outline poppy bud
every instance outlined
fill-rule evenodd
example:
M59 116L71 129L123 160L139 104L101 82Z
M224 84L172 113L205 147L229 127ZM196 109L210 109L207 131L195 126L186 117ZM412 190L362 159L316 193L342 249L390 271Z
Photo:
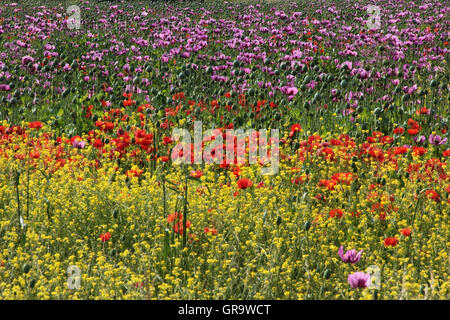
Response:
M278 215L276 222L277 226L279 226L281 224L282 220L283 219L279 216Z
M31 266L27 263L26 262L23 266L23 268L22 268L24 273L26 274L31 270Z
M310 221L306 221L304 225L304 230L307 231L309 230L311 226L311 222Z
M377 108L374 109L373 114L376 116L380 115L382 113L382 109L377 107Z

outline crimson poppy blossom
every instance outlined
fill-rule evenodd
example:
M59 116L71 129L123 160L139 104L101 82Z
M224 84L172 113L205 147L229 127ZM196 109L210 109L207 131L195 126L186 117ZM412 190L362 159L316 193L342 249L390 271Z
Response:
M396 246L399 240L395 237L388 237L384 239L384 246L387 247L389 246L394 247Z
M40 129L44 126L43 125L40 121L33 121L35 122L30 122L29 124L29 128L34 129Z
M246 189L252 186L253 184L253 183L250 179L244 178L237 180L237 185L239 189Z
M108 241L111 237L111 236L110 232L106 232L108 233L102 234L101 233L100 238L102 242L104 242Z
M411 232L411 229L409 228L405 228L401 230L401 233L404 234L402 235L406 237L410 236Z

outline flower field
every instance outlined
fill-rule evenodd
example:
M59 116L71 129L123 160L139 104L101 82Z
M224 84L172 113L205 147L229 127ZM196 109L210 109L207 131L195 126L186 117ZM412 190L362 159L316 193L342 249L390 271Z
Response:
M449 5L442 1L267 1L87 1L59 2L34 0L26 2L1 1L0 8L0 299L436 299L449 299L449 224L450 188L448 131L450 98L449 47ZM173 136L177 128L192 133L199 122L204 134L198 143ZM239 150L246 155L258 150L261 158L255 163L237 158ZM261 154L276 161L276 170L269 172ZM236 133L238 129L257 131L244 138ZM232 152L231 163L223 154ZM202 161L196 161L199 146Z

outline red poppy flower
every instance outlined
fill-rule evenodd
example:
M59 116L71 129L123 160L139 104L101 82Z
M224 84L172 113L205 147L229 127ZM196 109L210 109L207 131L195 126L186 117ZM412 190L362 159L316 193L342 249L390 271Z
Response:
M405 228L401 230L401 232L405 237L410 236L411 232L411 229L409 228Z
M34 122L30 122L29 124L29 128L34 129L41 129L43 125L42 124L40 121L36 121Z
M413 154L416 155L420 156L424 155L427 151L424 147L421 147L413 146Z
M30 154L31 157L35 159L39 158L40 156L40 154L38 150L33 150Z
M329 213L330 217L333 218L342 218L343 214L343 210L341 209L331 209Z
M106 242L107 241L111 238L111 234L108 232L104 234L102 234L101 233L100 238L102 242Z
M352 217L356 217L359 218L361 214L359 211L354 212L352 211L351 213Z
M182 221L178 221L177 224L176 222L173 228L175 233L183 234L183 223ZM186 223L186 228L189 228L191 224L189 220L187 220Z
M163 139L163 144L166 145L171 143L175 141L170 138L172 137L167 137L166 135Z
M203 175L203 171L199 170L195 171L192 171L190 175L193 177L198 178L199 178Z
M408 148L403 146L401 147L394 147L393 152L394 150L394 154L403 154L408 152Z
M204 229L204 233L207 234L217 235L217 233L218 233L216 229L214 228L205 227Z
M384 239L384 246L387 247L389 246L394 247L396 246L399 240L395 237L388 237Z
M408 125L413 128L417 127L418 125L418 124L415 120L410 118L409 120L408 118Z
M289 136L290 137L292 138L297 131L301 131L302 129L300 125L299 124L295 124L291 126L291 128Z
M239 189L247 189L247 188L252 186L253 184L253 183L250 179L244 178L237 180L237 185Z
M176 220L181 220L182 218L182 214L178 212L173 212L175 213L170 214L167 219L167 222L170 223L171 223Z
M417 135L419 131L419 130L414 128L412 129L408 129L408 134L413 135Z
M430 199L434 200L434 201L438 202L440 201L440 197L438 193L436 191L432 190L427 190L426 192L426 196Z
M93 145L95 148L101 148L103 145L102 141L100 140L102 139L95 139Z

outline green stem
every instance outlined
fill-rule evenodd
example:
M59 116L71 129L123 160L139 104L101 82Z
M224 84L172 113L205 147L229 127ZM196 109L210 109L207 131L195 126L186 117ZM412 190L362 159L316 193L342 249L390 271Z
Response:
M19 184L20 172L18 169L17 173L16 180L15 186L16 184L16 194L18 209L18 219L19 225L21 228L20 216L21 218L21 208L20 203L19 188Z
M185 175L185 192L184 203L183 222L183 248L186 247L186 236L187 232L186 228L187 222L187 194L188 192L187 175Z
M163 214L165 218L166 216L166 195L165 180L165 176L163 176L162 179L163 198Z
M29 220L29 168L28 166L27 173L27 200L26 205L27 203L27 208L26 212L27 220Z

